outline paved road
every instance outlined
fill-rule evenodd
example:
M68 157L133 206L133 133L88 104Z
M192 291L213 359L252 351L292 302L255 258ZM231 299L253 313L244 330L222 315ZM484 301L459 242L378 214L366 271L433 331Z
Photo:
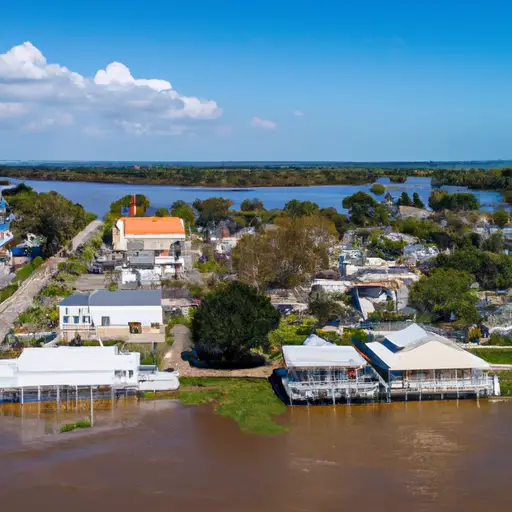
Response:
M0 342L3 341L18 316L30 306L34 298L39 292L50 280L54 276L58 269L58 263L65 261L65 258L54 257L46 261L33 275L28 278L12 296L0 305ZM90 224L72 240L72 246L73 250L90 239L95 233L101 224L97 219Z

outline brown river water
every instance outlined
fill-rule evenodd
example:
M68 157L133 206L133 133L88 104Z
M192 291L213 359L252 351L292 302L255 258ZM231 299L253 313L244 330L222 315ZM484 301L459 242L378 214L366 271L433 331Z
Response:
M255 436L241 432L234 422L216 415L209 406L187 407L173 401L119 403L111 410L95 411L95 428L63 434L54 434L59 425L84 416L69 412L41 412L37 405L25 406L22 415L19 407L0 407L0 480L1 510L7 512L41 510L56 512L106 511L145 512L177 510L219 512L299 511L304 512L368 510L411 511L478 511L489 509L509 510L512 496L512 401L481 402L470 401L380 404L361 406L315 407L292 407L278 420L290 428L288 433L273 437Z

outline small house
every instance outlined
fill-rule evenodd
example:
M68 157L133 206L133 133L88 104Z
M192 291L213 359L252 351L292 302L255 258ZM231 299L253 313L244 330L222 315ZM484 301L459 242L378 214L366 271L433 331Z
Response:
M76 293L62 300L59 305L59 322L62 338L68 341L72 339L78 334L83 338L118 339L134 343L157 342L165 342L165 335L163 327L163 313L161 295L160 290L125 290L117 291L97 290L88 294Z

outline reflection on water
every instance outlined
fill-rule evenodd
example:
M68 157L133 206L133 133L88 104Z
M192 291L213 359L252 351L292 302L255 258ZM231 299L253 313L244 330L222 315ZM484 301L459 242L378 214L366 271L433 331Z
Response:
M492 507L508 509L512 446L508 428L512 420L512 402L469 401L378 404L365 406L311 407L291 407L280 420L291 428L288 433L274 437L261 437L242 433L234 422L214 414L210 407L185 407L173 401L120 403L112 410L98 411L96 427L89 432L43 436L56 419L55 413L27 413L0 417L0 489L5 510L32 510L34 495L49 511L90 510L157 511L180 507L185 511L292 511L389 510L477 511Z

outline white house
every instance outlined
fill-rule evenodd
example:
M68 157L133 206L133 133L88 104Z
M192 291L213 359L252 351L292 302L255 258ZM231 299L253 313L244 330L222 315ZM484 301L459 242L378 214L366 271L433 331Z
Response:
M160 290L131 290L117 291L97 290L89 294L74 294L62 300L59 306L59 321L62 338L69 341L77 334L84 338L120 339L136 343L164 341L163 320L163 312Z
M177 374L157 371L153 368L140 367L140 354L136 352L121 352L117 346L109 347L94 347L25 348L18 358L0 360L0 392L3 397L12 393L21 392L21 403L24 395L27 400L42 400L42 394L47 395L59 388L69 396L70 389L78 400L79 388L89 387L100 388L143 390L174 390L180 386ZM60 394L57 390L57 401Z
M177 242L184 242L186 238L184 220L178 217L120 217L113 227L113 247L116 251L139 250L168 251Z

